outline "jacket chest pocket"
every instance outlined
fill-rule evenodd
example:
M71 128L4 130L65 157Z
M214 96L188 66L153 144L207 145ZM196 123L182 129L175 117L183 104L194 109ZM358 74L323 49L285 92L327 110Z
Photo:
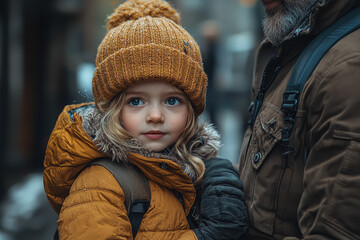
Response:
M278 207L278 200L286 201L284 198L286 190L292 182L290 180L285 183L284 178L291 179L292 172L291 168L285 168L285 163L282 154L283 149L279 143L281 141L283 125L283 115L279 108L267 103L264 103L258 115L253 128L252 135L250 139L245 159L244 168L241 170L247 196L247 203L249 210L250 220L255 228L270 235L273 234L276 216L279 216Z
M281 112L273 106L266 106L270 104L264 104L263 109L259 114L254 124L252 135L249 145L247 157L248 161L250 160L254 169L259 169L262 165L264 161L269 154L273 149L276 144L281 140L282 135L281 131L283 128L283 118Z

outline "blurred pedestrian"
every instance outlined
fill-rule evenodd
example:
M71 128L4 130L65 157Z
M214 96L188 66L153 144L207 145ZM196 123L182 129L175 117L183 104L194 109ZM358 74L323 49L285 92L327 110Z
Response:
M213 20L208 20L203 23L201 28L203 41L201 54L202 53L203 62L204 70L208 78L208 82L206 100L207 105L206 110L209 116L209 120L213 123L215 127L219 128L219 124L217 121L217 111L215 111L219 108L218 103L219 90L217 90L216 81L217 54L219 40L219 33L218 24Z

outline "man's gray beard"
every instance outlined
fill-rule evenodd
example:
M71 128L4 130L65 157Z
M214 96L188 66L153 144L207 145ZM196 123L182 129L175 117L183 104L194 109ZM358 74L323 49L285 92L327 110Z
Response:
M285 0L282 4L280 8L273 14L267 12L267 15L263 22L263 30L265 35L274 46L279 46L286 36L295 29L306 14L313 0Z

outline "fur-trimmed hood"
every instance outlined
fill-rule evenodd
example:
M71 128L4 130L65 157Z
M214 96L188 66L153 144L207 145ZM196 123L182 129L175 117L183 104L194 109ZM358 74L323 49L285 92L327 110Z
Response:
M194 170L191 164L180 161L170 148L160 153L155 153L144 147L140 142L135 139L131 139L126 143L131 147L122 147L112 143L101 130L99 122L101 115L93 103L82 103L84 104L70 105L66 106L60 115L50 136L45 154L44 165L44 188L48 198L55 211L59 212L64 200L68 196L70 188L81 171L88 166L89 162L95 159L105 157L111 157L116 161L130 161L136 164L145 164L144 168L150 167L153 173L159 171L157 163L163 161L178 163L172 166L173 171L181 170L194 182L196 175ZM220 137L216 130L209 124L204 124L196 136L188 144L193 146L191 153L204 161L217 156L220 146ZM134 159L134 154L144 156L143 160ZM150 162L142 163L146 157ZM185 179L180 172L178 178ZM177 170L179 165L181 169ZM154 178L160 178L154 175Z
M123 145L112 143L105 135L100 126L100 120L102 115L98 110L93 103L83 103L81 104L65 106L57 121L48 141L44 162L44 188L50 203L58 214L65 199L68 195L71 187L78 175L88 166L89 162L95 159L105 157L111 157L115 161L131 162L139 167L147 170L151 174L152 180L161 183L173 184L175 186L170 186L183 194L183 196L192 195L192 191L193 185L188 189L186 184L175 185L188 180L194 182L197 178L196 172L190 163L185 163L179 159L171 148L169 148L159 153L152 152L135 139L131 139ZM209 124L204 124L200 129L198 133L188 144L192 149L191 154L205 161L211 158L216 157L220 148L220 137L216 130ZM171 177L166 175L157 176L158 171L162 171L157 164L166 162L173 172L172 178L178 178L175 182L164 180L161 179ZM133 156L142 156L142 159Z
M165 158L173 161L180 165L184 172L193 179L196 178L195 172L191 165L179 160L179 159L174 152L172 146L159 153L156 153L145 147L141 142L134 138L127 141L126 144L117 144L110 140L103 130L100 125L100 119L102 118L102 114L98 109L93 106L87 106L77 110L77 113L83 118L83 127L88 134L94 141L99 150L111 156L114 161L123 162L129 162L128 153L130 152L135 153L152 158ZM191 152L190 153L204 161L216 157L221 147L219 134L212 125L208 123L204 123L200 128L200 130L187 145L192 147Z

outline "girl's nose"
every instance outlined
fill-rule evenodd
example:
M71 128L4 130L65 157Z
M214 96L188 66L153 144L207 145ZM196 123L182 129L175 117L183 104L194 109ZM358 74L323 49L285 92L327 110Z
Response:
M163 123L164 121L164 117L162 112L159 106L151 106L147 114L146 121L149 123Z

